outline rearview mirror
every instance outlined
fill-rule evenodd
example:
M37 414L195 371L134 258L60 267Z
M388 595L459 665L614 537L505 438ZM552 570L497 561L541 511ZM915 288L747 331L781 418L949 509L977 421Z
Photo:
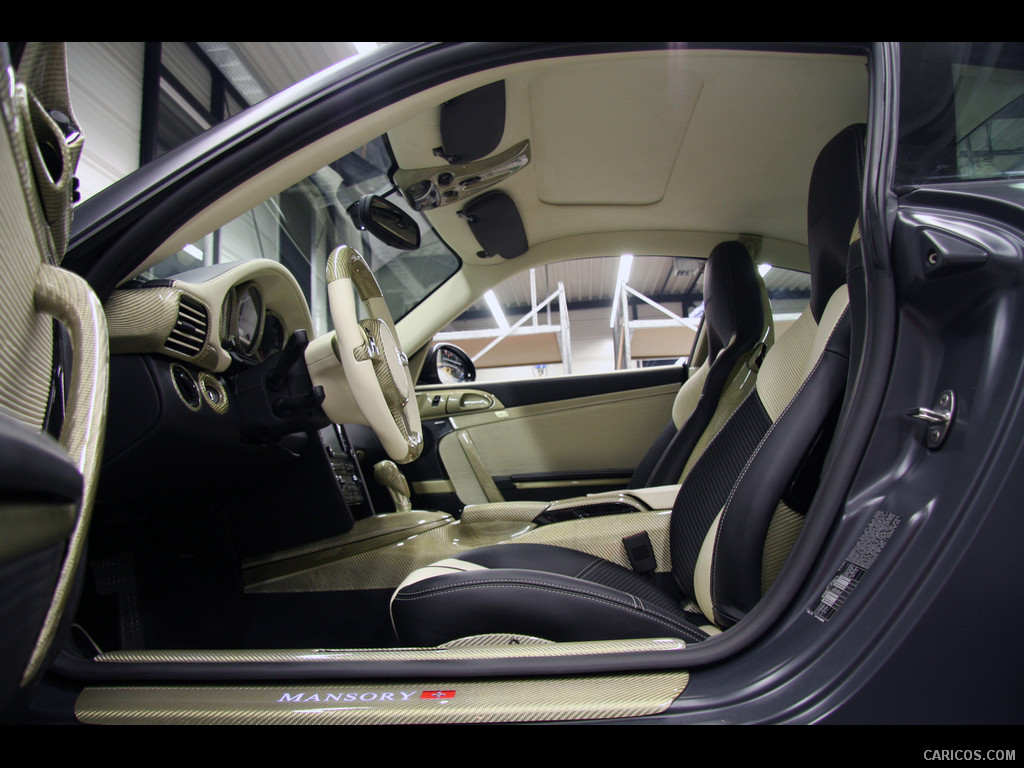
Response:
M418 248L420 244L420 234L418 226L414 219L399 207L382 197L375 195L365 195L349 207L347 212L357 228L369 232L388 245L398 249L409 250Z

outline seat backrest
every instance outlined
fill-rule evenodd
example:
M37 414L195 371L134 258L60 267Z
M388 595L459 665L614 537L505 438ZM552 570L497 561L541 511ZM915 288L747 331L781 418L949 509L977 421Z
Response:
M779 571L798 533L817 484L818 463L808 457L827 448L830 428L845 390L848 369L850 326L845 281L847 256L859 213L863 165L864 125L855 125L843 131L824 147L814 167L809 192L808 218L812 297L807 309L766 354L753 387L698 460L684 482L673 509L670 538L673 578L683 593L694 599L709 620L723 629L737 622L755 605Z
M772 313L763 281L746 246L736 240L719 243L711 252L704 269L704 331L701 337L706 340L706 353L701 364L691 372L676 398L669 422L639 464L630 481L629 488L639 488L680 483L713 437L753 386L758 365L774 341Z

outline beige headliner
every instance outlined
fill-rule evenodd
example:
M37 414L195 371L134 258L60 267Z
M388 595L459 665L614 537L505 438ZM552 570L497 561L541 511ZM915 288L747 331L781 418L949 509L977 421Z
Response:
M437 106L447 99L501 78L507 83L506 127L497 153L527 138L532 142L533 162L502 185L519 207L531 249L513 261L478 259L479 245L453 204L428 215L436 231L463 258L464 268L398 324L403 346L415 351L486 290L521 269L568 258L636 253L704 257L717 242L745 233L764 236L760 260L796 268L806 268L806 187L815 156L828 139L848 124L866 121L868 77L863 57L756 52L679 50L561 58L516 64L473 75L427 90L345 127L260 174L204 212L166 242L146 264L156 262L385 131L401 168L438 167L433 148L441 145Z

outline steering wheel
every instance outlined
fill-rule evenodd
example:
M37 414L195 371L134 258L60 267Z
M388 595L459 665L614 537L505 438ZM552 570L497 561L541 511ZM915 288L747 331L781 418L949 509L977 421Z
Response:
M374 430L388 455L397 463L408 463L420 456L423 446L420 420L407 355L402 351L391 315L378 284L362 256L352 247L341 245L327 259L327 287L330 310L337 337L335 353L340 360L351 392L368 425ZM370 318L360 321L357 317L355 298L356 292L366 308Z

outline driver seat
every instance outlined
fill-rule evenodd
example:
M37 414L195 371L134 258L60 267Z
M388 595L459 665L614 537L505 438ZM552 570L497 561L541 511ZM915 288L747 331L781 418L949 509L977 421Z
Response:
M865 126L854 124L837 135L823 148L812 172L808 210L808 243L812 283L811 302L803 314L767 353L754 386L686 476L676 499L669 524L671 577L662 583L589 553L554 546L514 542L478 549L415 571L395 590L391 605L392 620L400 643L431 647L463 638L491 635L533 638L562 642L672 636L696 643L740 621L757 603L783 565L810 505L846 384L850 344L850 324L845 275L852 231L856 242L862 179Z

